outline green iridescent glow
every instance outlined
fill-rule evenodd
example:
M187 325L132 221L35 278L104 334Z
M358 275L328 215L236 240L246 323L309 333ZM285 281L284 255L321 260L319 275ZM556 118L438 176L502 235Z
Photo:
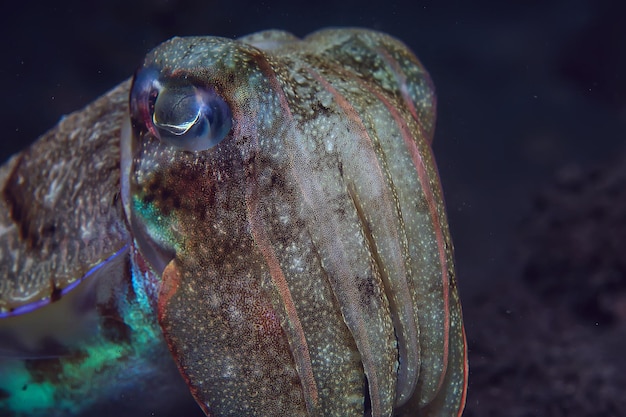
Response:
M0 367L6 375L10 375L10 378L2 378L0 381L0 390L5 391L10 394L6 399L6 408L12 411L18 415L23 414L29 414L36 410L46 409L54 405L54 396L55 388L49 383L36 383L32 381L31 376L25 366L25 362L21 361L13 361L3 360Z
M152 203L145 202L142 196L135 195L132 197L133 211L140 220L143 225L145 225L148 236L156 243L164 247L172 248L175 250L180 250L180 243L176 239L173 232L172 222L173 222L172 216L166 216Z
M154 371L154 359L168 355L159 325L147 301L147 296L140 285L136 285L132 294L120 293L117 312L127 331L128 339L108 337L105 321L98 323L98 331L88 338L67 347L71 353L66 356L26 360L15 358L0 359L0 394L0 415L9 415L19 417L38 415L56 416L77 415L107 398L116 398L138 380L149 378ZM44 369L44 373L40 374L40 369Z

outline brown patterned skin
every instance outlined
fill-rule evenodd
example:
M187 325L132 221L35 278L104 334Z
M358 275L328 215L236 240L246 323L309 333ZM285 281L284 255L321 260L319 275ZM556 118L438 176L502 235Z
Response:
M120 127L127 112L127 98L130 82L125 82L105 96L81 111L68 116L57 126L45 134L27 150L13 157L0 168L1 199L0 207L0 315L43 299L54 298L54 294L79 279L94 265L121 249L130 239L119 195L119 141ZM106 230L106 239L102 239L101 230Z
M130 219L130 232L141 256L133 261L147 264L159 279L143 281L170 349L195 398L207 415L310 416L460 416L464 405L467 371L464 333L453 265L453 253L438 176L430 145L435 123L435 97L428 74L407 47L385 34L355 29L320 31L300 40L285 32L266 31L237 40L210 37L174 38L150 52L137 74L130 101L132 128L122 129L121 189L125 214L121 212L114 186L119 174L113 167L111 178L98 182L98 206L113 220L79 228L58 224L77 242L90 231L108 228L110 251L97 248L103 257L127 243L126 218ZM205 149L186 149L160 137L156 112L160 94L191 89L229 107L233 124L218 141ZM20 193L38 194L36 190L22 190L15 159L6 169L5 191L12 218L3 220L25 244L33 246L46 227L26 227L19 209ZM46 276L41 273L28 282L30 302L46 293ZM67 268L77 279L93 264L72 260ZM0 309L20 308L20 300L0 293ZM7 288L21 288L21 276L8 273ZM70 279L53 281L56 289L69 285ZM3 247L2 259L9 259L10 247ZM54 181L42 178L50 191ZM110 113L118 115L121 103ZM83 184L75 179L68 187Z

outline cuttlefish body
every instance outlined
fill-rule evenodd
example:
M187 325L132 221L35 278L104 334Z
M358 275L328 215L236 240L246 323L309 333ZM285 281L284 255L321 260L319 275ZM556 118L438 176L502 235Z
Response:
M161 407L178 416L186 400L184 383L207 416L460 416L464 407L467 371L465 339L453 265L453 252L438 175L431 148L435 119L435 98L430 78L415 56L399 41L375 31L334 29L317 32L300 41L286 32L267 31L236 40L213 37L174 38L149 53L133 78L82 110L67 117L26 151L12 158L1 168L0 255L0 415L93 415L93 411L119 408L116 415ZM131 398L132 406L119 399Z

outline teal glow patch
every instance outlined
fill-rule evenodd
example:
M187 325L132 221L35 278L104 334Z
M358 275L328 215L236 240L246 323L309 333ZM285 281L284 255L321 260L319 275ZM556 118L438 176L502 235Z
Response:
M9 395L0 401L0 414L7 412L11 412L18 415L22 414L29 415L38 410L46 410L54 405L54 394L55 388L49 383L36 383L32 381L31 376L25 366L25 361L8 360L0 360L0 370L2 370L3 377L0 381L0 389Z
M156 208L154 204L144 202L138 195L132 197L133 205L132 209L136 216L145 227L148 237L161 247L172 248L176 251L180 250L180 246L172 232L172 216L164 216L162 212Z
M53 417L80 415L86 410L100 403L122 396L129 390L136 389L138 382L153 378L160 372L159 365L169 354L155 316L147 302L146 293L132 293L138 297L133 299L128 292L129 286L117 293L117 313L128 329L128 338L124 340L106 337L107 332L103 326L106 321L100 320L94 335L67 346L71 354L62 357L25 360L18 358L0 358L0 415L19 417L42 415Z

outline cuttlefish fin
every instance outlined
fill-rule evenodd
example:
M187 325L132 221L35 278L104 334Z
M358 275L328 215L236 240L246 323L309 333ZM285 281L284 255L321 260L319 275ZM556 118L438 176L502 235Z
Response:
M97 268L126 250L131 239L120 196L120 127L128 112L128 81L81 110L68 115L27 149L14 157L0 167L0 319L30 312L58 300L78 285L81 280L93 277Z

